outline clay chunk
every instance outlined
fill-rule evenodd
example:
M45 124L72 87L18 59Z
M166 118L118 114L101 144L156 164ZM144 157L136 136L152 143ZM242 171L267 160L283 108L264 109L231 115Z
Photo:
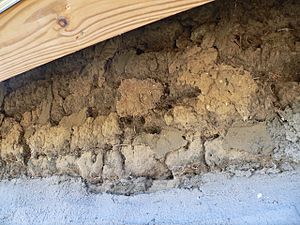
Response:
M141 116L147 114L148 110L155 108L156 104L160 99L163 94L163 86L159 83L158 83L151 79L142 80L132 79L127 79L122 82L118 90L121 95L121 97L116 106L118 115L123 116Z

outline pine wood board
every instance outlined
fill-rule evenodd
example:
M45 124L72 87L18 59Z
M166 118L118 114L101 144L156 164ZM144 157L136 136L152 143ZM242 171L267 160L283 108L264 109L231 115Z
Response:
M204 4L214 0L84 0L24 0L0 14L0 81L2 81L39 66L94 44L142 26L175 14Z

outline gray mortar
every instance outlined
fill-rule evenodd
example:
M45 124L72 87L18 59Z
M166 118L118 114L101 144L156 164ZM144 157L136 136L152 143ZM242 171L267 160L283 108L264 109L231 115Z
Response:
M13 225L17 224L28 225L53 224L59 225L68 224L80 224L84 225L95 224L130 224L173 225L177 224L196 225L223 225L227 224L236 225L244 224L253 225L282 225L298 225L300 221L299 211L300 207L300 174L297 170L274 175L258 175L248 178L229 177L225 174L207 174L201 177L194 177L192 181L185 181L179 189L161 190L167 188L167 184L155 185L159 192L130 196L119 196L108 194L96 194L87 192L85 184L80 179L57 177L38 179L14 179L10 181L0 181L0 222L4 225ZM169 180L169 188L173 185Z

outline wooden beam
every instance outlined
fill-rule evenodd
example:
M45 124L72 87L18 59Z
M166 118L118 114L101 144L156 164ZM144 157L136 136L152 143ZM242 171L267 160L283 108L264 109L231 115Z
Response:
M21 0L0 0L0 13L1 13L13 6L15 4L19 2Z
M24 0L14 6L0 15L0 81L4 80L31 69L51 61L99 42L147 24L203 4L213 1L214 0L83 0Z

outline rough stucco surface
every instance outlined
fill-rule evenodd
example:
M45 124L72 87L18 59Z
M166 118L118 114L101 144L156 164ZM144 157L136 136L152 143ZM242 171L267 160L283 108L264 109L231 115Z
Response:
M250 176L254 172L277 173L293 169L300 161L300 82L299 68L300 62L299 1L292 1L216 1L216 2L145 27L99 44L6 81L0 84L0 179L24 176L45 177L56 175L81 176L90 188L96 191L130 194L147 191L158 182L171 181L179 177L200 175L212 171L227 171L236 175Z
M261 175L257 174L249 178L234 177L230 179L227 174L209 174L193 180L187 180L181 184L186 188L168 190L133 196L119 196L108 194L92 194L86 189L86 185L78 179L55 177L39 179L15 179L11 181L0 181L0 224L11 225L19 224L26 225L54 224L58 225L71 224L82 224L91 225L98 224L109 225L124 224L129 225L146 224L153 225L157 224L166 225L224 225L228 224L235 225L245 224L250 225L298 225L300 221L300 172L298 170L274 175Z

